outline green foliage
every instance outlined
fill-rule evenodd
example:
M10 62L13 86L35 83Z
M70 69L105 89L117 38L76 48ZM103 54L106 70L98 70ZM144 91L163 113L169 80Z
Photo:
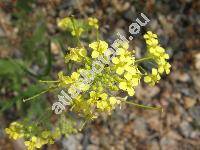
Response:
M1 98L0 103L0 112L4 112L12 108L16 108L17 114L22 117L27 115L39 116L43 109L47 103L41 101L38 103L32 102L28 104L23 103L23 98L30 97L44 89L44 87L39 84L32 84L37 80L35 79L49 78L48 76L51 70L52 62L52 58L50 48L50 38L48 38L47 33L46 23L44 17L41 12L37 12L29 15L35 15L35 17L31 17L26 14L32 12L31 6L34 0L18 0L15 4L16 12L11 15L17 17L12 21L13 25L17 27L19 31L18 36L20 42L18 47L16 47L20 52L20 58L16 59L14 58L4 59L0 59L0 78L1 90L6 91L0 95ZM38 68L45 68L43 69L35 70L31 69L35 66L38 66ZM10 43L4 38L3 45Z
M32 9L31 4L36 0L17 0L16 4L16 8L25 13L28 13L32 11Z

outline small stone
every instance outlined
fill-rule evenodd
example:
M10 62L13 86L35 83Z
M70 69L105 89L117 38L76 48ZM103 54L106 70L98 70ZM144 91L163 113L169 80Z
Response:
M57 55L59 53L60 47L58 44L59 43L53 42L51 42L51 51L52 53Z
M81 150L82 148L81 143L80 145L80 141L78 141L75 135L72 135L68 136L69 137L63 139L62 142L63 148L69 150Z
M160 92L160 88L156 86L152 87L148 86L146 87L138 86L136 89L136 96L139 100L140 99L150 100L154 97Z
M196 106L191 108L190 107L189 112L190 116L193 118L196 125L196 126L200 127L200 106Z
M200 93L200 80L199 79L200 75L200 71L196 71L192 73L192 77L195 89ZM200 96L199 97L200 99Z
M182 99L181 98L181 93L177 92L173 93L172 92L172 97L178 100Z
M199 53L195 55L195 68L199 70L200 70L200 53Z
M189 97L184 97L184 105L186 109L193 107L196 103L196 100Z
M191 134L191 138L194 139L198 140L199 138L200 140L200 133L198 129L197 131L193 131Z
M167 137L163 137L160 142L161 149L164 150L176 150L178 146L177 144L178 144L176 141Z
M191 78L189 74L182 72L175 72L171 73L172 78L175 80L182 82L190 82L191 80Z
M147 130L147 126L145 121L144 118L139 118L135 120L133 125L133 129L134 135L135 135L140 138L143 139L145 139L146 138L148 133Z
M150 128L154 130L159 132L160 131L161 131L162 124L161 123L158 117L159 116L154 116L150 118L147 120L147 121L150 126Z
M190 137L190 136L192 132L192 128L190 124L188 122L184 121L180 124L180 129L182 134L184 135L182 136L188 137L186 138Z
M112 142L110 139L111 138L107 135L102 135L101 138L100 142L101 146L105 149L110 149L110 146Z
M168 138L176 140L181 140L182 138L182 136L180 135L175 131L172 130L168 132L167 135Z
M19 139L17 140L12 142L13 146L14 146L14 150L20 150L18 149L22 150L26 150L26 148L24 144L24 140L23 139Z
M93 134L90 136L90 140L92 144L99 145L100 142L98 136L97 138L98 135Z
M5 35L5 34L2 28L0 28L0 37L6 36Z
M86 148L86 150L99 150L99 147L95 145L90 144L90 146L89 144Z
M179 76L179 80L183 82L189 82L191 79L192 78L188 75L190 74L185 73L181 73Z
M160 149L159 146L158 142L154 141L152 141L149 145L148 143L149 150L159 150Z

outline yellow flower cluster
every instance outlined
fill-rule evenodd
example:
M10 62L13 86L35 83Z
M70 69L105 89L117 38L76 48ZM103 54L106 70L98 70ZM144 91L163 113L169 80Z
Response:
M127 92L129 96L133 96L135 93L135 89L138 85L142 77L144 77L144 81L149 84L153 85L159 81L163 72L169 73L169 71L167 59L169 59L169 55L165 53L164 49L160 46L157 39L157 35L151 32L147 32L144 36L147 44L148 52L144 60L149 57L159 68L152 68L151 74L146 71L143 74L140 69L140 65L134 56L135 50L129 51L129 46L128 42L122 40L115 43L115 44L112 48L108 48L108 45L105 41L99 40L93 42L87 47L91 48L91 51L87 50L89 52L84 52L84 54L89 54L83 58L82 55L75 55L80 57L77 59L72 59L76 62L80 62L78 61L81 60L83 68L79 69L75 72L72 73L71 77L63 75L59 75L60 83L64 83L62 87L68 88L68 93L70 93L72 98L74 98L70 104L71 110L79 113L83 114L89 118L95 118L102 112L110 112L121 102L113 95L108 93L121 90ZM93 61L98 62L98 69L93 66ZM81 53L81 49L73 48L77 50L76 53ZM84 80L85 76L90 83L89 83ZM89 96L85 92L87 91L90 93ZM97 69L101 71L94 73ZM162 71L161 67L164 67L164 71ZM72 94L77 93L76 97ZM84 75L83 72L88 72ZM114 54L113 51L117 51ZM107 93L105 91L111 91ZM68 87L71 86L76 88Z
M15 139L23 138L24 137L23 126L23 125L17 122L14 122L10 124L10 127L5 129L5 131L9 136L11 138L17 140Z
M67 18L62 19L58 21L58 27L64 30L65 30L70 27L72 27L72 23L71 19L67 17Z
M32 136L29 141L26 141L24 142L26 147L27 147L28 150L35 150L37 147L37 149L42 147L43 145L48 144L54 144L55 139L59 138L61 135L60 129L59 128L55 128L57 129L52 133L49 131L42 131L40 136Z
M98 20L95 18L89 17L86 22L81 20L77 20L72 17L70 18L71 17L67 17L65 18L64 18L60 20L58 20L58 27L63 30L70 30L73 37L74 36L79 37L83 34L85 30L97 29L99 28Z
M119 84L119 88L125 91L127 91L130 96L133 96L135 92L134 89L139 83L141 76L141 74L139 70L135 64L135 58L128 50L128 43L125 42L120 45L118 45L118 49L117 56L112 59L112 61L115 65L114 64L114 69L115 69L117 74L119 75L123 75L124 78L122 78ZM134 53L134 51L131 52Z
M98 93L94 91L91 91L90 94L90 99L87 101L91 104L96 106L95 107L101 111L108 112L112 110L116 104L120 104L120 101L118 100L114 97L107 97L109 96L105 93Z
M75 36L80 37L84 30L80 25L79 27L79 25L75 19L73 18L65 17L67 18L62 19L58 21L58 27L63 30L67 30L68 29L70 30L72 35Z
M148 56L150 58L154 61L155 61L157 65L157 70L156 68L152 68L152 73L147 75L144 79L145 82L150 84L151 85L155 85L155 83L159 81L161 79L160 74L161 76L164 72L169 75L171 66L167 60L169 59L169 55L166 53L164 48L160 46L157 37L158 36L150 31L148 31L144 36L144 37L146 41L147 46Z
M152 69L152 73L144 77L144 81L147 83L150 83L148 84L153 86L154 85L161 79L160 74L159 74L157 69L153 68Z
M88 24L92 27L96 28L97 30L99 28L98 21L96 18L90 18L92 17L88 18Z
M87 53L86 49L82 47L81 48L77 47L78 48L69 48L69 54L67 54L65 58L66 62L68 62L70 60L77 61L75 62L80 62L86 57Z
M5 132L10 136L8 137L15 140L20 138L24 138L25 142L24 143L28 150L34 150L41 147L46 144L53 144L55 139L59 138L61 135L61 133L58 127L54 132L48 131L41 131L37 133L37 137L33 132L34 132L34 128L33 126L29 126L27 127L23 124L18 122L14 122L10 124L10 127L5 129Z
M96 58L104 53L108 48L108 44L104 41L99 40L99 41L94 42L90 44L89 45L90 49L91 47L93 51L92 52L92 58Z

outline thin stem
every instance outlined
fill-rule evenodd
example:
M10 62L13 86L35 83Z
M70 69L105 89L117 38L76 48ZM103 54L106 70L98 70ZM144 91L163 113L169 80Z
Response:
M86 124L87 123L87 119L86 121L84 121L79 129L79 131L83 131L82 130Z
M97 28L96 31L96 40L99 41L99 32Z
M26 99L23 99L23 102L29 101L36 98L37 97L43 94L48 92L49 91L54 89L58 87L58 85L51 87L33 96Z
M142 75L145 75L146 71L143 67L138 65L138 69L139 68L143 71Z
M139 63L152 59L152 57L145 57L140 59L139 59L135 61L135 63Z
M75 34L77 38L79 46L81 46L81 43L78 35L78 31L76 27L74 22L74 18L73 17L71 18L73 29L74 27Z
M43 80L42 80L39 80L39 82L46 83L54 83L61 82L57 80L55 81Z
M148 109L155 110L161 110L159 111L163 112L163 108L161 107L145 106L147 105L138 104L133 102L122 100L122 102L133 105L137 107Z
M150 61L148 62L146 62L154 66L155 67L156 67L158 66L154 63Z

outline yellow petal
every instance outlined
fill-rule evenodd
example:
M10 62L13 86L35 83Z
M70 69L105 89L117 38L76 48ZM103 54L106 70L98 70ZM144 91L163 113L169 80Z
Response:
M151 77L147 76L144 77L144 82L148 83L151 82Z
M132 86L136 87L139 83L139 79L137 78L132 78L132 83L131 81L132 85Z
M153 68L152 69L152 75L154 75L154 76L158 74L158 73L157 69Z
M126 90L127 88L127 83L125 82L120 82L119 84L119 88L123 90Z
M168 70L165 70L166 74L169 74L170 73L170 69L166 69Z
M97 58L99 56L99 52L95 50L92 52L92 58Z
M96 93L95 91L91 91L90 93L90 97L95 97Z
M112 60L112 61L114 64L118 64L119 63L119 59L116 57L115 56Z
M158 73L157 77L158 82L161 78L159 74Z
M105 93L104 93L99 96L103 99L101 100L106 100L108 95Z
M82 48L79 50L79 54L83 57L85 57L87 53L86 49Z
M120 75L123 74L124 70L124 68L122 67L118 67L116 71L116 73Z
M117 53L117 55L124 55L125 53L125 49L121 48L118 48Z
M132 96L136 93L135 92L133 88L128 88L127 90L129 95Z
M79 79L80 74L76 72L73 72L71 76L72 79L76 81L77 80Z
M110 97L109 101L111 105L115 105L117 103L117 99L114 97Z
M129 73L125 73L124 76L127 80L130 80L132 77L133 76Z
M158 68L158 71L161 75L164 71L164 67L162 66Z

